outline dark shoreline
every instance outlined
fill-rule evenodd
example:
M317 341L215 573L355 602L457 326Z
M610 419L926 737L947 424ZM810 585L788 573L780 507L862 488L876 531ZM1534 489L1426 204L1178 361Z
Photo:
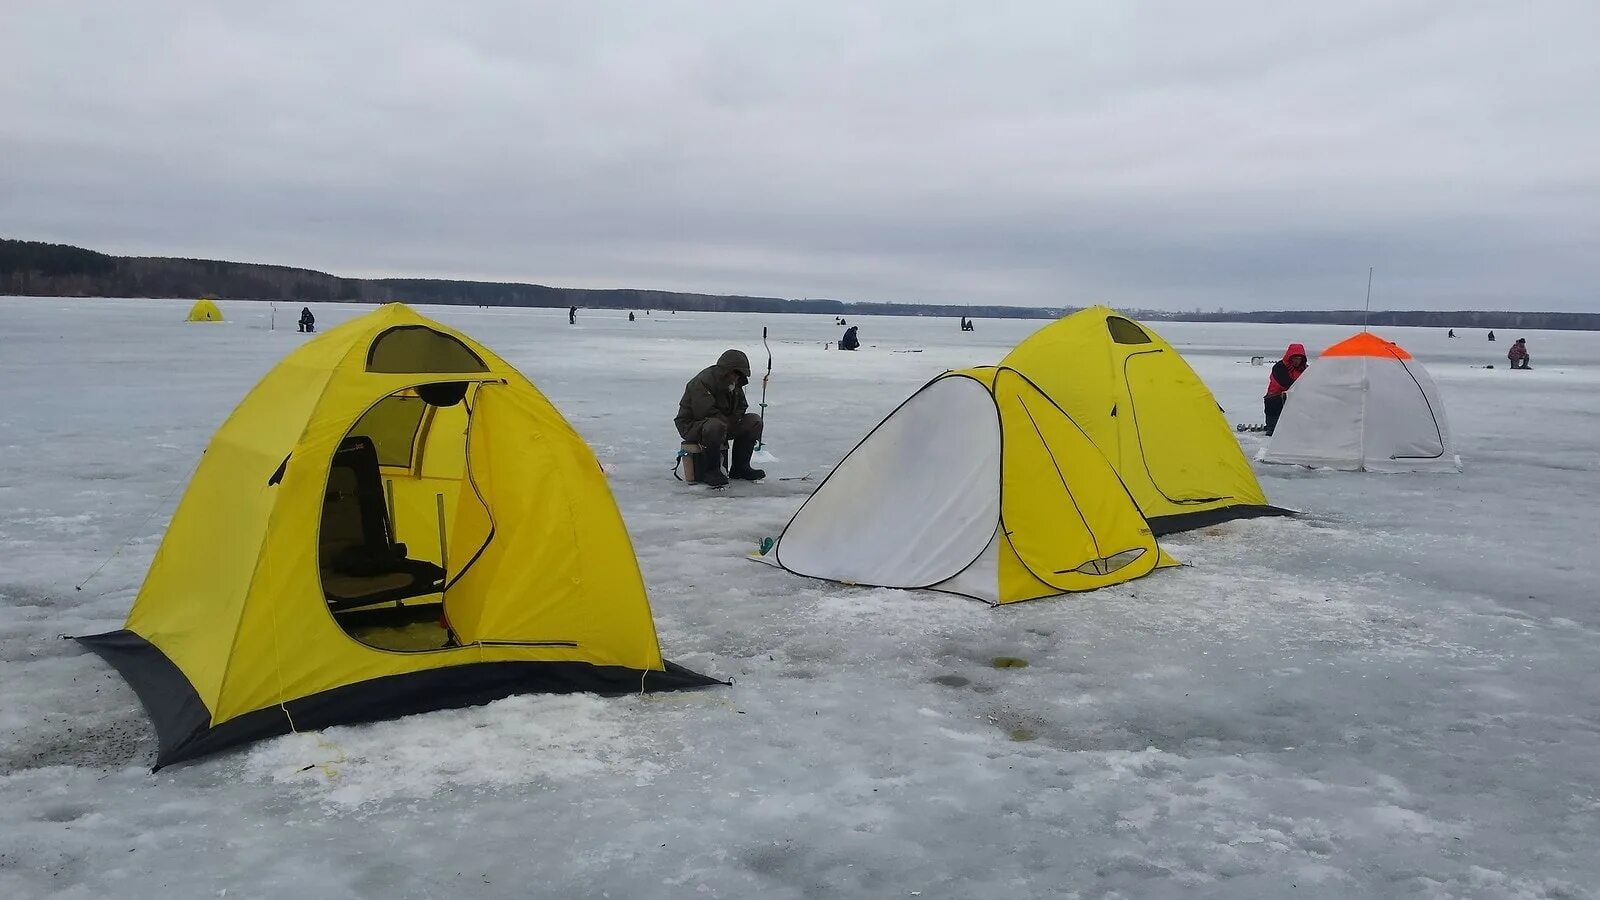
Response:
M580 289L521 283L402 278L354 279L293 267L197 259L114 256L67 245L0 239L0 295L51 297L212 297L217 299L301 303L378 303L399 300L407 303L502 307L643 309L797 314L1052 319L1081 307L1020 307L999 305L868 302L708 294L630 289ZM1154 321L1229 322L1403 326L1473 329L1600 330L1600 313L1480 311L1376 311L1367 316L1360 310L1316 310L1176 312L1128 309L1130 315Z

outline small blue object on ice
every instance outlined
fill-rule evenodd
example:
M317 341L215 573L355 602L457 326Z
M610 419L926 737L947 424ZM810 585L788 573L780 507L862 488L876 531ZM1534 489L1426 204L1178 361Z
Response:
M771 536L762 538L759 544L759 555L766 556L775 545L775 539Z

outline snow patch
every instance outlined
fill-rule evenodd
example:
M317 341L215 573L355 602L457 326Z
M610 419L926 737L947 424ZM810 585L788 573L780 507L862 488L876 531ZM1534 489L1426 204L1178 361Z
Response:
M592 695L515 696L478 707L432 713L388 722L329 728L319 732L288 735L253 746L247 753L243 773L247 779L294 785L331 809L354 810L391 800L424 798L446 791L481 791L625 775L637 785L648 785L660 768L656 763L628 757L634 740L623 723L637 708L626 700L598 698Z

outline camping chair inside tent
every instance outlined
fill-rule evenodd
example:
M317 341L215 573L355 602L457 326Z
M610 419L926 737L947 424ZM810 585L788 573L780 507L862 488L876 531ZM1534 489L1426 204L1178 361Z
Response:
M407 546L395 540L374 442L363 434L344 438L334 456L320 522L319 561L324 592L334 612L381 603L394 602L442 592L446 570L434 562L407 558Z
M545 691L637 692L717 683L662 659L635 555L603 474L589 447L529 381L481 345L394 303L306 342L262 379L217 432L194 474L122 630L80 639L118 668L143 700L161 740L157 767L272 734L480 703L515 693Z
M862 440L805 502L761 561L802 575L854 585L942 591L1000 604L1095 589L1137 578L1175 563L1162 552L1122 481L1076 423L1021 374L1009 369L986 367L944 373L916 392Z

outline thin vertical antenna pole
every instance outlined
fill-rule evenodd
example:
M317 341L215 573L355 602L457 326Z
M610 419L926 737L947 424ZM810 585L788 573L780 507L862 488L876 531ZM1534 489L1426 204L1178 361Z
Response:
M1363 331L1367 332L1370 318L1370 307L1371 291L1374 267L1369 267L1369 279L1367 287L1365 313L1364 311Z
M768 339L768 329L764 325L762 337L763 344L767 357L766 371L763 377L761 399L759 404L760 414L763 424L763 430L765 425L767 405L766 398L767 388L771 373L773 360ZM756 450L764 450L764 440L758 440L755 446Z

